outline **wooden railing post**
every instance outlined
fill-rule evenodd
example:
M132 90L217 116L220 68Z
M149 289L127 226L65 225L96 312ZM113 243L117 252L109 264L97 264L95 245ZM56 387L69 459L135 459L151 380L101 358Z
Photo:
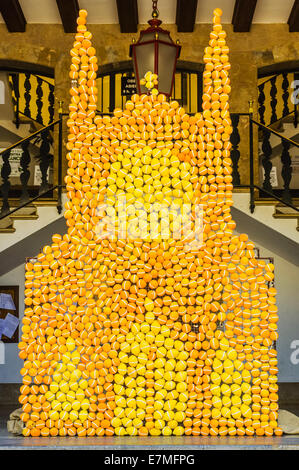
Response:
M254 191L254 161L253 140L253 124L252 120L253 116L253 100L250 100L249 103L249 145L250 167L250 212L253 213L255 208Z
M21 143L22 153L20 164L21 170L20 179L22 186L22 193L20 197L20 203L28 202L29 198L28 187L28 183L30 176L30 171L28 168L30 164L31 159L30 154L28 149L30 142L29 140L25 140Z
M240 175L238 167L238 164L240 157L239 145L240 141L240 135L238 127L239 122L240 118L238 114L237 113L233 113L232 115L231 113L232 128L233 128L231 135L231 139L230 139L232 146L231 152L232 168L232 176L233 182L232 180L233 185L240 185Z
M8 150L9 151L2 153L3 163L1 171L1 175L3 182L1 186L2 200L1 215L3 215L9 212L10 211L9 198L9 192L11 184L10 182L10 178L11 168L9 160L10 155L10 151Z
M284 189L282 195L282 199L288 203L292 203L292 199L290 191L290 184L292 177L292 167L291 165L292 163L289 151L290 147L290 142L287 140L282 138L281 140L283 150L282 151L281 157L282 167L281 174L283 179L284 185Z
M284 73L283 74L282 88L283 92L282 96L283 104L283 109L282 113L283 117L288 115L290 113L289 104L289 93L290 85L287 72L286 72Z
M63 105L63 101L59 101L59 108L58 112L59 116L59 121L58 142L58 192L57 209L59 214L61 214L62 210L62 146L63 138L62 140L63 124L63 111L62 107Z

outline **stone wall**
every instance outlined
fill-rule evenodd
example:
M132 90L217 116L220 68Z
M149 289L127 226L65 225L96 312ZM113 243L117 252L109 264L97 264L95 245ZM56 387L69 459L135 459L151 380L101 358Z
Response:
M231 112L248 112L248 103L249 99L254 99L254 113L256 118L257 104L257 74L258 68L276 63L299 60L299 33L289 33L287 24L253 24L250 33L234 33L231 25L224 25L228 36L227 41L230 49L232 93L231 98ZM70 61L69 52L74 39L74 35L64 33L62 26L57 24L28 24L25 33L9 33L5 25L1 23L0 28L1 41L0 46L0 64L9 60L24 61L53 68L55 74L56 114L57 118L58 100L64 100L63 110L67 113L69 96L68 92L70 81L68 75ZM120 34L119 25L89 25L90 30L93 34L93 43L96 49L100 65L129 59L129 46L133 37L137 38L138 34ZM203 52L208 43L211 24L196 24L193 33L178 33L175 25L165 25L174 40L179 39L182 46L180 59L193 62L202 62ZM247 155L243 150L239 165L241 175L248 175L248 164ZM245 124L243 132L246 136L247 129ZM139 25L139 30L145 27Z

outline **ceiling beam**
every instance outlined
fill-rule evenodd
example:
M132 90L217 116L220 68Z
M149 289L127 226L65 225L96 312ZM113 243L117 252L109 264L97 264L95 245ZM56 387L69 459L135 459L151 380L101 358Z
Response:
M9 0L11 1L4 0L0 0L0 10L9 32L25 32L26 26L26 20L24 16L23 12L18 0Z
M289 32L299 32L299 0L295 0L289 17L288 22L289 28Z
M254 14L257 2L257 0L236 0L235 3L232 21L233 27L234 32L249 32L251 27L252 21Z
M136 33L137 31L139 19L138 18L138 9L137 0L116 0L119 21L121 33Z
M196 15L198 0L177 0L176 15L176 23L178 32L193 32L195 23Z
M76 21L79 15L79 7L78 0L56 0L64 30L65 33L75 33L77 30L77 25Z

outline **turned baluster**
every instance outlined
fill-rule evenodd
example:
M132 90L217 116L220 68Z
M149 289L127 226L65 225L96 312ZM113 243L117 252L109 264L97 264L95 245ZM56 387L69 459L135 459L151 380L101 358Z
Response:
M283 148L281 157L282 167L281 174L283 179L284 185L284 189L282 195L283 200L288 203L291 203L292 201L290 189L290 184L292 177L292 172L291 159L289 151L290 147L290 142L287 140L282 138L282 146Z
M232 146L231 153L232 167L232 171L233 185L240 185L240 176L238 168L238 164L240 157L239 145L240 141L240 136L238 127L239 121L240 119L238 114L234 113L235 114L231 114L231 118L233 130L230 138Z
M0 214L3 215L7 214L10 210L9 199L9 191L11 186L10 179L11 168L9 160L10 156L10 151L6 151L1 155L3 160L3 164L1 170L1 174L2 180L3 182L1 186L2 202L2 206Z
M270 141L271 133L268 129L263 129L262 152L263 150L262 164L264 169L264 173L263 188L268 191L272 192L272 187L270 178L272 167L271 157L272 153L272 147Z
M28 201L29 200L28 183L30 176L30 171L28 167L29 167L31 159L28 147L30 143L28 139L21 144L22 152L20 163L21 170L20 179L22 186L22 192L20 198L20 203L24 203Z

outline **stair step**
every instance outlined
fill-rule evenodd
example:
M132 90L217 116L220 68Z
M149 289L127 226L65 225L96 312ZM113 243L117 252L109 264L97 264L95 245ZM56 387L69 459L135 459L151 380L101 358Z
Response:
M30 118L25 116L23 116L19 118L19 124L23 124L35 126L36 130L43 127L43 125L33 119ZM16 125L17 122L15 118L12 122Z
M299 217L299 212L291 208L287 207L281 207L276 206L276 208L275 212L278 214L293 214L295 216Z
M11 217L8 216L0 220L0 229L5 229L13 227L13 222L11 218Z
M293 125L294 121L294 114L290 114L290 115L284 117L280 120L284 123L292 123ZM294 128L295 130L295 125Z
M17 205L13 206L10 206L11 211L12 210L17 209L19 210L15 213L26 215L29 215L36 214L36 207L32 205L27 206L18 209L19 206Z
M38 215L36 214L18 214L18 211L10 216L12 219L21 220L34 220L38 219Z
M53 206L57 205L57 200L48 198L49 199L43 198L42 199L38 199L30 204L29 203L26 207L36 208L36 206ZM14 208L19 206L20 202L18 199L9 199L9 204L10 208Z
M242 188L234 187L233 190L234 193L247 193L249 192L249 188L245 187L247 188L240 187Z
M280 120L273 124L269 125L270 128L278 132L282 133L284 129L283 128L283 124L285 121Z
M287 208L289 206L286 206L283 202L279 202L279 201L273 198L257 198L259 199L255 199L255 204L258 205L274 205L277 207L283 207ZM292 205L299 208L299 200L298 198L294 198L293 200L292 198Z
M4 218L0 220L0 233L11 233L15 232L15 228L13 222L15 220L36 220L38 219L37 208L34 206L27 206L20 209ZM11 206L11 210L15 209L16 207Z
M2 228L0 226L0 233L13 233L17 230L14 227Z
M13 220L11 219L12 218L8 216L3 219L0 220L0 233L14 233L15 231L15 229L13 225Z
M296 230L299 231L299 213L297 213L297 215L294 213L279 213L275 212L273 215L274 218L279 219L297 219L297 223Z
M279 203L278 201L273 198L273 199L268 198L262 199L264 198L260 198L255 200L255 205L264 206L262 205L269 206L273 206L273 205L277 206Z
M52 199L40 199L33 202L34 207L35 206L55 206L57 205L57 201Z
M287 213L275 212L273 215L274 218L288 219L297 218L299 219L299 213Z

